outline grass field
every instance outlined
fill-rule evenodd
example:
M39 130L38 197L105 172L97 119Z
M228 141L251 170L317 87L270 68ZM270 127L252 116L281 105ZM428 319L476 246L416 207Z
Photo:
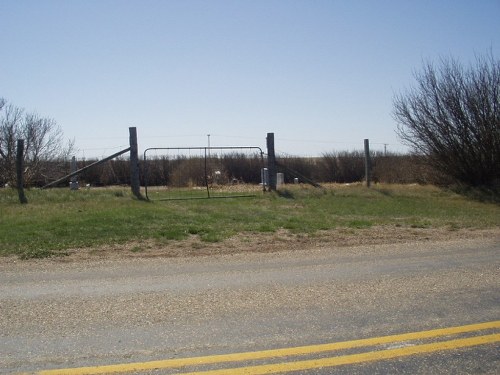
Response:
M0 189L0 255L17 255L23 258L42 257L65 254L69 249L90 248L144 241L153 242L159 246L194 237L205 243L214 243L242 234L276 233L283 230L305 236L313 236L322 231L348 228L354 237L360 231L376 227L385 228L389 227L458 230L465 228L477 229L500 228L500 205L492 203L482 203L432 186L404 185L377 185L369 189L360 185L332 185L323 190L302 186L289 186L277 193L260 193L251 198L167 201L149 202L133 199L128 188L108 188L73 191L68 189L30 190L26 192L29 202L26 206L18 203L16 190L10 189Z

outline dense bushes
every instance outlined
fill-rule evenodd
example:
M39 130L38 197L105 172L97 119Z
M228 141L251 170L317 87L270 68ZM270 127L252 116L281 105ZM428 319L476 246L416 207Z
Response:
M307 178L317 182L348 183L352 183L361 181L365 179L365 168L364 153L359 151L350 152L328 153L318 158L298 158L292 157L280 160L280 163L284 165L285 178L285 182L292 182L293 178L298 176L293 176L293 171ZM426 158L409 155L376 153L372 153L371 157L372 173L372 180L376 182L387 183L438 183L439 181L434 171L426 165Z

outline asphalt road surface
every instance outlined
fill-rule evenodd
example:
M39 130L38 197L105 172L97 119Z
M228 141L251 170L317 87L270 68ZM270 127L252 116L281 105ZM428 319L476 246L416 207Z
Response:
M60 260L24 261L5 261L0 264L0 373L40 373L44 370L60 370L60 374L100 373L118 371L142 374L255 374L260 373L327 374L499 374L500 368L500 239L491 238L479 240L419 243L349 248L330 247L266 254L253 253L212 257L66 261Z

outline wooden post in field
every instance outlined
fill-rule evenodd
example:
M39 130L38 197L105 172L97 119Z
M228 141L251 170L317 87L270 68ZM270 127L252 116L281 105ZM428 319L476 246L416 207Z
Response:
M144 199L140 192L139 162L138 151L137 134L136 127L129 127L130 147L130 162L131 184L131 190L134 196L140 200Z
M267 133L267 147L268 169L269 187L271 191L275 191L277 187L277 172L275 152L274 137L274 133Z
M23 204L29 203L24 193L23 162L24 156L24 140L20 139L17 142L16 168L17 178L17 186L20 203Z
M364 139L364 143L365 161L365 170L366 186L370 188L371 182L371 165L369 147L369 139Z
M78 190L79 188L78 178L76 174L70 178L70 190ZM72 174L76 172L77 171L77 167L76 158L74 155L71 160L70 169Z

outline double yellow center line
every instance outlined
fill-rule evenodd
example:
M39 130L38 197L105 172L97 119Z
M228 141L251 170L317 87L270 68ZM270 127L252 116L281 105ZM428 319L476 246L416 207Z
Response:
M36 372L37 375L86 375L137 372L159 369L170 369L191 366L200 366L226 363L251 361L311 355L342 350L393 344L388 348L355 354L335 356L320 359L300 360L273 364L269 364L184 373L184 375L258 375L282 373L360 363L401 357L469 347L500 342L500 334L496 333L422 344L407 342L412 341L437 338L448 336L488 330L495 330L500 328L500 321L490 322L417 332L341 342L307 346L251 352L154 361L100 366L48 370Z

